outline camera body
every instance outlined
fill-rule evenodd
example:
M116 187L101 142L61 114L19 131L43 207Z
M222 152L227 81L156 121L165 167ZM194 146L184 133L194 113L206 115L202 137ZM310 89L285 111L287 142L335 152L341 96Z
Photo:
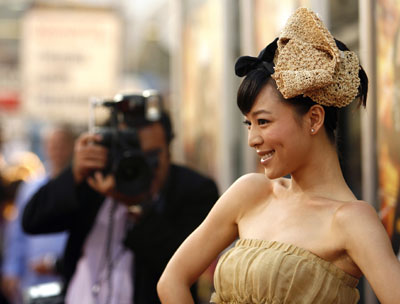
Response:
M90 132L100 134L102 138L101 144L109 149L107 166L104 169L104 173L114 175L116 182L116 190L120 193L126 196L131 197L147 193L150 187L154 176L154 172L157 167L159 162L158 153L154 152L150 153L146 153L142 150L138 132L139 128L151 123L159 121L163 112L162 105L162 99L159 93L154 90L147 90L140 94L119 94L115 96L113 100L91 100L91 118L89 124L89 128ZM102 107L107 109L109 113L109 117L107 123L102 126L95 126L94 112L96 107Z

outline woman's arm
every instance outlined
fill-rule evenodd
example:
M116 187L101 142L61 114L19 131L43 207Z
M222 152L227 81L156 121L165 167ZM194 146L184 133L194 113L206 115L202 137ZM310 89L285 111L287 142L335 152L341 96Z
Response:
M363 273L370 284L381 303L386 304L394 304L400 302L400 263L394 254L389 238L380 220L372 206L364 202L356 202L343 205L338 211L335 217L336 222L335 225L341 232L342 239L347 252Z
M160 299L163 304L194 303L190 293L190 287L214 260L218 257L219 253L227 247L237 238L238 234L237 222L243 211L243 206L247 204L252 200L249 196L249 183L252 176L245 176L234 183L221 197L214 206L207 217L203 222L182 244L170 260L158 284L157 288Z

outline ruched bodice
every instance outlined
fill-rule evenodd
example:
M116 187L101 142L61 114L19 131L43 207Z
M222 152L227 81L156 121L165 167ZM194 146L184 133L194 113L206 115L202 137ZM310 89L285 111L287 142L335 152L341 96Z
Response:
M357 303L360 294L356 288L358 279L350 275L331 263L319 257L308 250L288 244L272 241L243 239L237 241L234 247L230 249L220 257L214 276L215 291L210 302L219 304L238 303L244 304L257 303L275 304L286 303L319 303L323 304L336 303Z

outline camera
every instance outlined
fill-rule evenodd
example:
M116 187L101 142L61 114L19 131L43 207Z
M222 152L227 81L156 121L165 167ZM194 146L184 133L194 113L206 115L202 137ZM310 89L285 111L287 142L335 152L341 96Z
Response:
M146 90L139 94L118 94L111 100L104 100L92 99L90 102L91 107L89 125L89 132L100 134L102 138L101 144L108 148L109 152L107 165L104 169L105 174L110 173L114 175L116 182L116 190L123 195L131 197L147 193L153 180L154 172L158 165L158 151L154 151L150 153L143 152L140 145L140 141L138 133L138 129L147 124L159 121L163 112L161 95L156 90ZM95 111L98 107L102 108L106 113L103 112L107 118L106 122L99 126L96 125Z

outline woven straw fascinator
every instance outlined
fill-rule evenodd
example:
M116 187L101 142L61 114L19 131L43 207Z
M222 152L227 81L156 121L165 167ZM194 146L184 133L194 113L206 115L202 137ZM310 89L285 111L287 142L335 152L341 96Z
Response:
M288 20L279 37L278 44L274 59L275 71L272 75L276 82L279 90L286 99L301 95L309 97L315 102L327 106L344 107L351 103L357 95L360 82L359 75L359 61L357 55L350 51L340 51L337 46L333 37L315 13L305 8L299 8Z

